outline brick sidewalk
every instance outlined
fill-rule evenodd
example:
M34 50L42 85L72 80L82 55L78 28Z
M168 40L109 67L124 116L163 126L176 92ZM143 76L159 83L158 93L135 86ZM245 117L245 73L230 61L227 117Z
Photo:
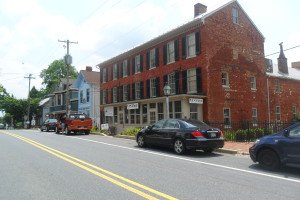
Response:
M249 153L249 148L252 146L253 142L239 142L225 141L225 143L223 149L234 150L238 152L240 154L244 154L248 155Z

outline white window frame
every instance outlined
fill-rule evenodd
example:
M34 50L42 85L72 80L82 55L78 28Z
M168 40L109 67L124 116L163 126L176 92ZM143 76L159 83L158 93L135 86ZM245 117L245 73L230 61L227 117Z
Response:
M169 41L171 42L167 43L167 64L169 64L175 62L175 46L174 41Z
M192 68L194 69L188 69L187 72L187 93L193 93L197 92L197 81L196 72L196 68Z
M114 87L113 90L113 103L116 103L117 101L117 87Z
M229 87L229 76L228 72L222 72L221 75L222 86L225 87Z
M297 108L294 104L292 107L292 114L294 120L297 116Z
M107 75L107 69L105 68L103 68L102 79L103 81L101 82L106 83L107 81L106 79Z
M106 101L106 90L103 90L102 95L102 103L104 104L108 103Z
M123 85L123 101L128 101L128 86L127 85Z
M118 65L117 64L113 64L113 80L117 80L118 78L118 72L117 74L118 70Z
M234 24L239 24L239 13L237 7L233 7L232 10L232 20Z
M150 78L150 97L156 97L157 93L156 95L156 78L152 78L151 80Z
M122 64L123 76L123 77L127 77L128 75L128 71L127 73L128 68L128 64L127 60L124 60Z
M168 74L168 83L171 88L171 94L176 94L176 86L175 73L170 73L172 74Z
M223 112L224 124L224 128L231 128L231 113L230 108L223 108ZM229 122L227 125L226 120L227 118L227 122ZM227 112L228 110L228 114Z
M257 108L252 108L252 120L253 126L257 126L258 124L258 119Z
M149 58L149 63L150 61L149 65L149 69L151 69L156 67L156 51L157 50L153 49L151 51L150 49Z
M141 67L140 63L141 59L140 60L140 55L136 55L138 56L135 56L135 73L137 73L141 72Z
M63 99L62 94L57 94L56 96L56 100L57 106L59 106L63 105ZM59 99L60 99L60 100L59 101Z
M281 110L280 106L276 106L275 109L275 111L276 121L279 122L281 121Z
M135 99L140 99L141 98L140 95L140 82L136 82L135 85Z
M196 55L196 37L195 33L193 33L188 35L187 34L186 41L186 48L187 58L195 57Z
M257 90L256 83L256 77L252 76L250 78L250 82L251 90Z
M281 91L281 87L280 80L279 79L275 79L275 91L276 93L280 93Z

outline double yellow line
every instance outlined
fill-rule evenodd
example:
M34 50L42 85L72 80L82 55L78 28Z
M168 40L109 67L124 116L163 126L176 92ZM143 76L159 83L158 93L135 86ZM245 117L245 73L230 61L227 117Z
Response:
M151 195L155 195L165 199L176 200L176 198L158 191L149 187L143 185L121 176L116 174L94 165L74 157L52 148L25 137L12 133L6 131L2 133L4 133L19 139L40 149L47 152L72 164L93 174L99 177L117 185L144 198L153 200L160 199Z

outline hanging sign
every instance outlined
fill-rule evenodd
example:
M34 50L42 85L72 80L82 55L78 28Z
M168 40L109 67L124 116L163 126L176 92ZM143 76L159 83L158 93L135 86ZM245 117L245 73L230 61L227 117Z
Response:
M189 98L189 103L196 104L203 104L203 99L191 98Z

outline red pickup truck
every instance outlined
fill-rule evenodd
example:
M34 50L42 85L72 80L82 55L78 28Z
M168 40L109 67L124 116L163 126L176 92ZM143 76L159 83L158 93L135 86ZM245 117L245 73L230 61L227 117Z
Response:
M64 131L67 135L71 133L72 131L75 135L78 132L83 132L87 135L90 134L90 130L92 129L92 119L88 117L88 116L84 114L77 113L75 114L71 114L66 118L65 119L63 123L63 121L57 124L56 133L59 133L60 131Z

